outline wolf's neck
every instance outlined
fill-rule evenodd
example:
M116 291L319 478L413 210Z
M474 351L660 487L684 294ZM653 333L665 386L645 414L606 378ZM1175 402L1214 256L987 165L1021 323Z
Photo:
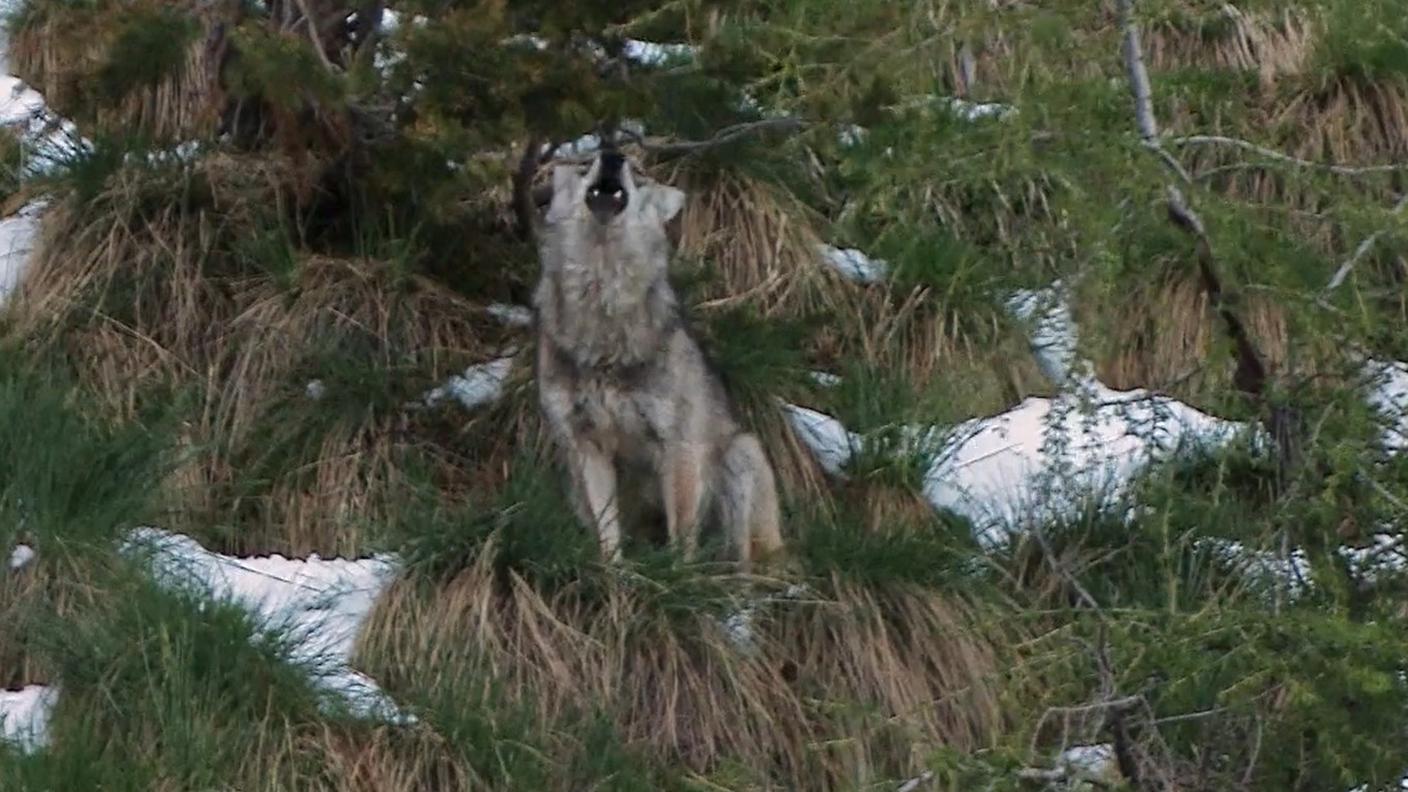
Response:
M642 363L652 357L665 341L665 337L678 323L678 310L675 296L663 273L651 271L640 263L618 259L593 262L571 262L554 273L553 294L547 296L555 305L556 310L546 312L542 318L553 341L581 365L605 368Z

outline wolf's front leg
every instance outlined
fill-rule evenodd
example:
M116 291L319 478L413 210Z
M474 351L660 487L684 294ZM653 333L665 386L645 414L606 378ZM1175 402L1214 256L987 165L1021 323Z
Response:
M693 561L697 551L700 526L699 521L706 490L704 476L706 451L700 443L679 443L667 447L662 464L661 479L668 534L671 544L681 549L685 562Z
M603 451L590 442L576 442L571 450L573 482L578 494L578 501L589 513L587 517L597 532L604 559L610 563L618 562L621 558L621 531L617 504L616 473L611 458Z

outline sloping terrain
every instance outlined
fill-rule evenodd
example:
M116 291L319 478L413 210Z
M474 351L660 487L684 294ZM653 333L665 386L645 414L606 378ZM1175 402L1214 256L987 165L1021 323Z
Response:
M1057 2L770 0L605 3L28 0L9 3L0 114L0 549L12 560L0 573L0 789L1266 789L1395 789L1408 768L1403 532L1408 529L1408 213L1408 4L1395 0ZM518 210L554 158L591 151L602 120L616 120L643 169L688 191L673 275L696 328L780 473L789 559L752 577L711 561L688 565L641 535L620 570L599 565L590 533L573 519L535 410L529 295L537 270Z

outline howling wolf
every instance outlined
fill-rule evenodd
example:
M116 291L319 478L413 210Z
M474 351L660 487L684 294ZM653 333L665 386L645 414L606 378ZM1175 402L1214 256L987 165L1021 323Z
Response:
M774 472L757 438L739 427L722 384L684 324L666 271L671 251L664 226L682 210L685 194L672 186L637 179L624 155L608 147L586 165L558 165L553 169L551 202L536 234L542 271L534 296L537 325L537 378L541 409L554 442L563 453L575 506L582 521L596 528L604 557L611 561L620 560L621 516L618 506L618 475L645 472L663 509L669 538L691 560L697 551L701 520L716 517L737 561L746 568L756 552L766 555L782 548Z

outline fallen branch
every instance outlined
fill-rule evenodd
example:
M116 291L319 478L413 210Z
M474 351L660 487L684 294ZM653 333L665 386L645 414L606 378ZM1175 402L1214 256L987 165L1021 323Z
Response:
M1338 175L1353 176L1381 173L1391 173L1408 169L1408 164L1398 164L1359 166L1350 166L1331 163L1321 163L1292 156L1245 140L1223 136L1207 135L1194 135L1180 137L1168 138L1167 142L1176 146L1228 146L1252 152L1268 159L1300 167L1327 171Z

